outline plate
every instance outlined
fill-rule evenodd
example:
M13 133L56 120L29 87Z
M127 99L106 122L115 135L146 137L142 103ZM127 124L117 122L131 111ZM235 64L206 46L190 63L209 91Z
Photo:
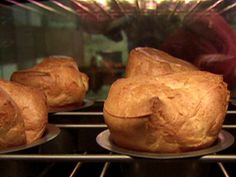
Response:
M24 150L43 144L52 140L59 135L60 131L60 129L56 127L56 126L52 124L48 124L45 131L44 135L39 139L30 144L26 145L16 146L18 147L13 147L1 150L0 149L0 154L7 153L8 153Z
M188 152L178 153L158 153L144 152L131 150L120 147L114 144L110 139L110 132L109 130L105 130L99 134L96 138L97 143L102 147L108 150L116 153L128 155L136 157L148 158L155 159L176 159L194 157L215 153L225 149L232 145L234 141L234 137L231 134L224 130L222 130L219 134L217 142L212 146L208 148L200 150Z

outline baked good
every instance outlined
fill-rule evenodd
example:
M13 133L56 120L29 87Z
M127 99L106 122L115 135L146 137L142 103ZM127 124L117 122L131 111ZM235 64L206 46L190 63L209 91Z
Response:
M148 76L132 77L120 79L113 83L111 87L107 98L104 104L104 115L105 121L111 133L111 138L114 143L122 147L134 150L152 152L168 153L173 152L183 152L202 149L211 146L216 140L220 131L228 105L229 93L227 86L223 81L222 76L202 71L188 71L159 76L160 77L152 77Z
M143 75L156 76L173 73L186 71L197 70L197 68L193 65L183 60L174 57L160 50L152 48L146 47L140 47L134 49L130 52L126 69L126 77L141 76Z
M49 112L64 111L76 109L80 105L81 105L88 89L88 76L85 74L79 71L77 64L75 60L71 58L61 56L55 57L57 56L53 56L46 58L40 63L36 65L31 68L14 72L11 77L11 80L19 83L41 89L46 94L47 98L48 108Z
M0 88L0 138L0 150L10 147L12 147L22 145L26 143L26 138L25 134L24 121L21 115L21 112L18 107L12 99L4 90Z
M46 97L43 92L35 88L28 87L20 84L8 81L2 80L0 80L0 88L4 90L11 98L17 106L19 108L21 115L21 119L23 119L24 123L24 132L25 130L27 144L30 144L41 137L45 131L47 125L48 119L48 113L47 106Z

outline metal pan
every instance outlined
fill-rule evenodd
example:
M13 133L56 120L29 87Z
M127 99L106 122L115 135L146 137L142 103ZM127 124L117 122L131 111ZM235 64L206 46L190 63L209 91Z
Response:
M94 103L94 101L93 100L85 99L84 99L81 105L80 105L75 108L72 109L74 110L69 109L68 111L64 111L52 112L48 113L51 115L62 115L67 113L68 112L75 112L80 111L89 107L93 105Z
M45 131L44 135L39 139L30 144L26 145L16 146L18 147L13 147L1 150L0 149L0 154L9 153L25 150L41 145L52 140L58 136L60 132L60 129L56 127L56 126L52 124L48 124Z
M185 158L202 156L203 155L215 153L223 150L227 148L232 145L234 141L234 137L231 134L224 130L222 130L219 134L217 142L212 146L208 148L205 149L188 152L178 153L157 153L143 152L126 149L123 148L116 145L111 141L110 136L110 132L109 130L105 130L99 134L96 139L97 143L102 147L110 151L122 154L130 155L130 156L146 158L153 159L178 159Z
M102 108L103 105L99 104L92 100L86 99L85 98L84 103L81 107L78 107L78 109L69 111L62 111L51 113L49 113L48 118L49 123L56 124L64 124L61 126L65 127L66 124L90 124L95 123L93 124L100 123L104 123L103 119Z

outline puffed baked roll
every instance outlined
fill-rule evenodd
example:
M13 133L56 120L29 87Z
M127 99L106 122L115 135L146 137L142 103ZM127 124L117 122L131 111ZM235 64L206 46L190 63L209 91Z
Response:
M19 108L12 98L0 87L0 148L1 150L6 148L13 147L25 144L26 143L26 139L24 121L21 112Z
M21 119L23 120L24 124L24 129L26 136L26 140L27 144L30 144L36 140L40 138L41 138L45 131L48 121L48 114L46 97L44 93L39 90L38 89L26 86L16 83L10 81L0 80L0 88L2 88L11 98L15 103L19 109L21 113Z
M105 121L111 133L111 139L118 145L122 147L134 150L165 153L176 152L183 152L202 149L211 146L216 140L221 129L227 109L229 97L229 92L226 85L223 81L222 76L200 71L190 71L188 72L182 72L155 77L146 76L140 77L132 77L118 80L112 85L107 98L104 104L104 115Z
M86 74L79 71L77 64L74 59L67 57L60 56L56 57L57 56L52 56L47 58L44 58L42 62L38 64L31 68L14 72L11 77L11 80L25 85L34 87L39 89L45 93L47 97L48 108L49 112L62 111L72 110L76 108L81 105L88 89L88 77Z

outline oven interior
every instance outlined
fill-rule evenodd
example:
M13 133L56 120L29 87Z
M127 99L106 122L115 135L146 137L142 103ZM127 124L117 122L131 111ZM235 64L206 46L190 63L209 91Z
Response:
M114 153L104 149L97 144L96 138L99 133L108 128L103 119L103 104L111 85L116 79L124 76L128 55L132 48L144 46L158 48L164 47L168 38L178 30L183 28L186 20L191 20L190 16L195 13L205 11L213 11L222 16L232 30L236 32L236 4L234 0L177 0L173 1L167 0L113 0L109 1L85 0L2 0L0 4L0 75L2 79L8 80L12 72L32 66L40 61L44 56L58 55L69 56L75 58L81 71L85 72L90 78L89 91L85 99L92 100L92 104L82 109L69 112L48 113L49 122L60 129L60 134L52 140L40 145L30 148L0 155L0 176L14 176L23 177L76 176L81 177L85 176L114 177L146 176L169 177L181 176L185 177L190 176L223 177L236 176L234 165L236 161L236 154L235 144L222 151L212 154L189 158L170 160L165 160L138 158L127 155ZM236 131L234 93L235 87L232 83L231 92L231 100L223 127L235 137ZM221 46L221 40L214 45ZM172 47L165 49L172 51ZM190 47L189 51L195 49Z

